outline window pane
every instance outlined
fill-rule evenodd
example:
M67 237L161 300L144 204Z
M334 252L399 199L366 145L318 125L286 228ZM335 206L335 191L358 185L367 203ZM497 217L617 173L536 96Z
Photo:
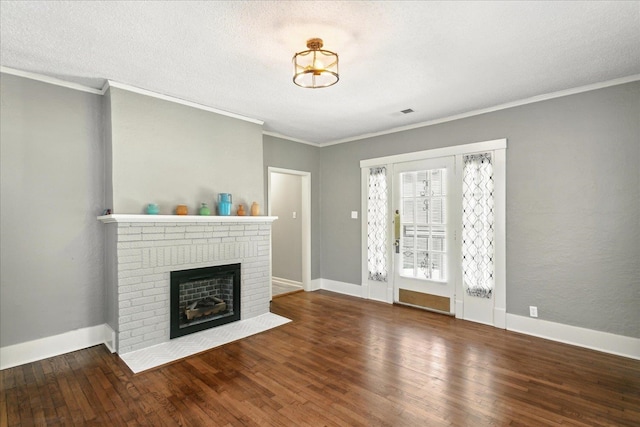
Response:
M445 194L443 187L443 174L444 170L432 170L431 173L431 196L441 196Z
M417 253L419 264L419 270L417 273L416 277L421 278L427 279L431 279L430 256L429 252L422 251Z
M429 199L427 198L421 197L416 199L417 207L417 212L416 223L420 223L425 224L429 223Z
M446 224L445 209L445 200L441 196L437 198L432 198L430 205L430 222L434 224Z
M401 223L409 223L414 224L414 211L415 199L411 198L405 198L402 203L403 204L402 209L402 216Z
M435 253L430 253L431 266L430 264L432 279L435 280L444 280L444 265L445 259L443 253Z
M446 169L435 169L401 173L401 222L403 231L401 244L402 266L401 276L424 279L443 281L447 279L445 274L446 254L446 194L445 179Z
M446 243L445 236L445 230L444 226L433 226L431 230L432 230L431 239L430 238L431 244L429 248L431 251L446 252L446 248L445 243Z
M413 197L415 194L415 175L411 174L403 174L402 179L402 197Z

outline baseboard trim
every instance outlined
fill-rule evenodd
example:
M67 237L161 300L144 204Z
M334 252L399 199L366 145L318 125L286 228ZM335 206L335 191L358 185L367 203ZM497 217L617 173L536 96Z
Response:
M320 281L321 289L339 293L352 296L358 297L367 299L363 295L363 287L359 285L343 282L326 279L319 279Z
M505 308L494 308L494 326L501 329L506 329L506 316L507 316Z
M111 353L116 353L116 333L108 324L104 324L103 327L104 333L104 343L105 345Z
M292 280L273 276L272 279L272 283L276 283L284 285L300 287L302 290L303 286L302 282Z
M563 324L506 313L506 329L512 331L577 346L638 360L640 360L640 339Z
M314 291L322 289L322 279L318 278L319 279L312 279L310 283L310 291Z
M0 348L0 370L6 369L75 351L101 344L105 344L110 351L114 353L115 333L107 324L92 326L44 338Z

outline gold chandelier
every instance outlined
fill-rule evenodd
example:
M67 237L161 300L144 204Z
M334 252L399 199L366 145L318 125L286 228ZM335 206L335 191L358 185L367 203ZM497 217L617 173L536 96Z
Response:
M331 86L338 82L339 78L338 69L338 56L336 53L322 49L323 45L322 39L318 38L312 38L307 41L308 50L296 53L293 57L294 72L293 81L296 85L306 88L322 88Z

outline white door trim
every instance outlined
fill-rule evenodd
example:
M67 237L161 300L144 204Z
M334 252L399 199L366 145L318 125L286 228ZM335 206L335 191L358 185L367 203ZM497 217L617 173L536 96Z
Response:
M302 178L302 191L301 196L302 200L301 215L302 237L302 286L305 291L312 291L311 280L311 173L307 172L273 167L268 167L268 183L267 187L268 215L271 216L271 178L273 173L285 174L299 176Z
M507 148L507 139L498 139L494 140L446 147L421 151L362 160L360 162L360 167L363 168L375 166L381 166L391 164L442 157L459 155L503 149Z

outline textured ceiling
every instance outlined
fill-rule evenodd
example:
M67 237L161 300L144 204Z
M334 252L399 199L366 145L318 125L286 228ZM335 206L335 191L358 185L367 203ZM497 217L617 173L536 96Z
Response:
M100 89L107 79L264 121L265 131L316 144L324 144L452 116L557 91L640 74L640 2L445 2L213 1L1 1L0 6L0 65L46 75ZM296 87L292 82L292 54L305 48L307 38L322 37L326 48L340 54L340 82L329 88L313 90ZM399 112L410 107L416 112L404 115Z

